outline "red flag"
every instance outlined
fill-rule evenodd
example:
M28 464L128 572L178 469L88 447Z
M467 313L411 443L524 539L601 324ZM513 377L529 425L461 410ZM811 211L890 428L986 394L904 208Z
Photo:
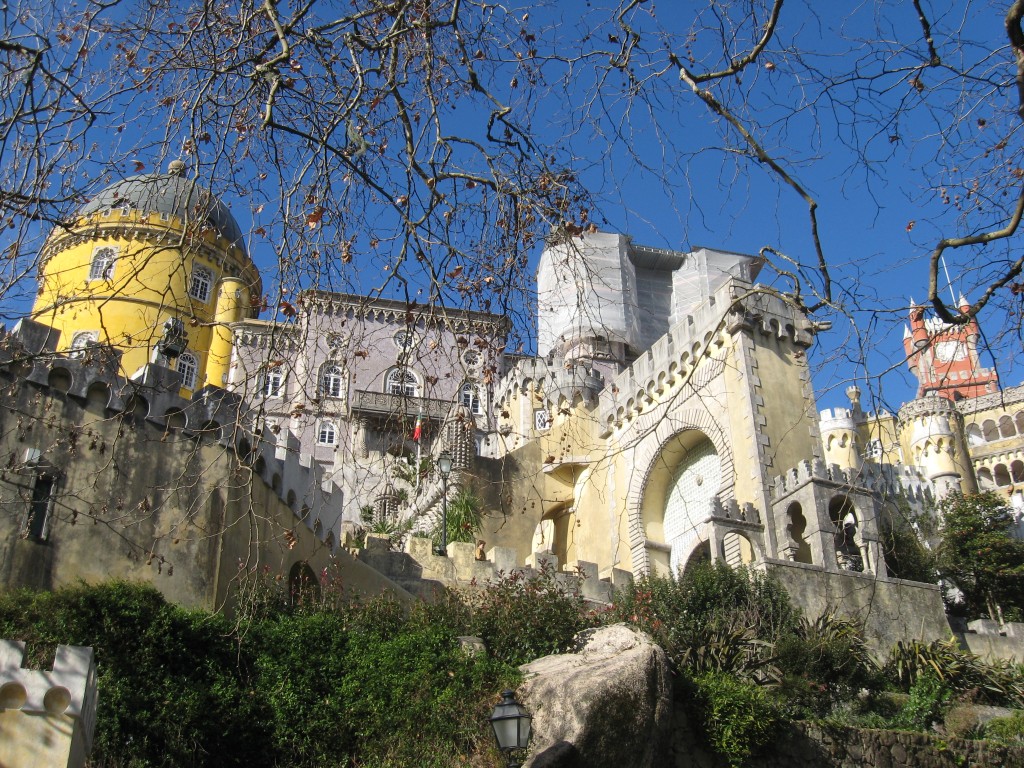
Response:
M415 424L413 436L413 440L418 443L420 441L422 434L422 414L418 414Z

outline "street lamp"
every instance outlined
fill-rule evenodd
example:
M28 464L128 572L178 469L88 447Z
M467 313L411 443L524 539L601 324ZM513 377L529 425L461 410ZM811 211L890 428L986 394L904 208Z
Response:
M489 720L493 729L499 748L504 754L508 768L519 768L521 764L514 761L513 755L516 751L527 750L531 733L532 718L528 711L516 700L513 690L505 690L502 694L502 699L496 706Z
M447 482L453 466L453 460L450 452L445 450L440 453L437 462L438 470L442 479L442 488L443 492L442 505L442 519L441 542L439 554L443 556L447 556Z

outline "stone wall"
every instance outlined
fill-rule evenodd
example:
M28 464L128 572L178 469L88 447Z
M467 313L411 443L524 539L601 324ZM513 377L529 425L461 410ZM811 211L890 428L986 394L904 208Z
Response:
M749 762L750 768L865 768L992 768L1024 765L1024 746L1009 747L985 741L954 739L944 739L923 733L829 727L806 723L795 723L785 738L780 739L767 754ZM689 764L677 762L677 768Z
M898 640L916 639L927 642L949 638L950 630L938 586L915 582L877 578L874 574L847 571L835 572L827 571L818 566L786 561L771 561L768 566L769 572L776 576L793 599L810 618L829 611L864 624L866 642L874 653L885 655Z

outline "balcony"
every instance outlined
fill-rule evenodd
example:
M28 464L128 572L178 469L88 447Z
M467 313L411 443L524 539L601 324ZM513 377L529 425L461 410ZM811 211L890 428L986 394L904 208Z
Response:
M452 401L386 393L377 391L355 390L351 405L353 413L359 413L379 417L402 417L414 419L422 412L425 418L437 421L443 421L452 406Z

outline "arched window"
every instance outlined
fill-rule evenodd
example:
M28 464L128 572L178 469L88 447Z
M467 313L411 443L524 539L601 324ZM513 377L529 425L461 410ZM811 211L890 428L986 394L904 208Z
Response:
M985 441L981 428L977 423L972 423L967 428L966 432L969 445L973 446L982 445Z
M193 268L189 284L189 296L201 302L205 303L209 301L211 294L213 282L212 273L207 269L198 266Z
M984 436L986 441L989 442L995 441L1000 439L998 428L995 421L990 418L983 423Z
M1005 415L1000 418L999 423L1000 434L1001 438L1009 438L1014 436L1016 432L1012 418L1008 415Z
M399 368L394 368L388 372L385 381L385 391L390 394L411 397L418 397L420 389L419 386L419 381L415 374L407 369Z
M182 387L186 389L194 389L197 381L198 369L198 360L191 352L185 352L179 356L177 360L176 369L181 375Z
M283 390L284 374L278 368L267 372L264 376L262 390L262 394L267 397L281 397Z
M74 334L71 345L70 353L70 357L75 358L83 357L87 348L97 344L98 336L97 331L83 331Z
M336 428L332 422L325 421L320 424L318 432L318 437L317 441L319 445L330 446L334 446L337 441L337 433Z
M995 488L995 482L991 470L988 468L984 467L978 470L977 474L980 490L991 490Z
M478 415L482 413L481 403L476 386L470 382L465 382L462 387L460 394L460 399L461 405L469 409L473 414Z
M101 246L94 250L88 278L89 281L102 280L109 280L113 278L114 272L114 268L118 255L118 249L110 246Z
M321 394L325 397L337 398L342 396L344 378L342 368L336 364L329 364L323 370L321 378Z
M997 464L994 468L994 479L997 487L1005 487L1011 485L1010 474L1005 464Z

